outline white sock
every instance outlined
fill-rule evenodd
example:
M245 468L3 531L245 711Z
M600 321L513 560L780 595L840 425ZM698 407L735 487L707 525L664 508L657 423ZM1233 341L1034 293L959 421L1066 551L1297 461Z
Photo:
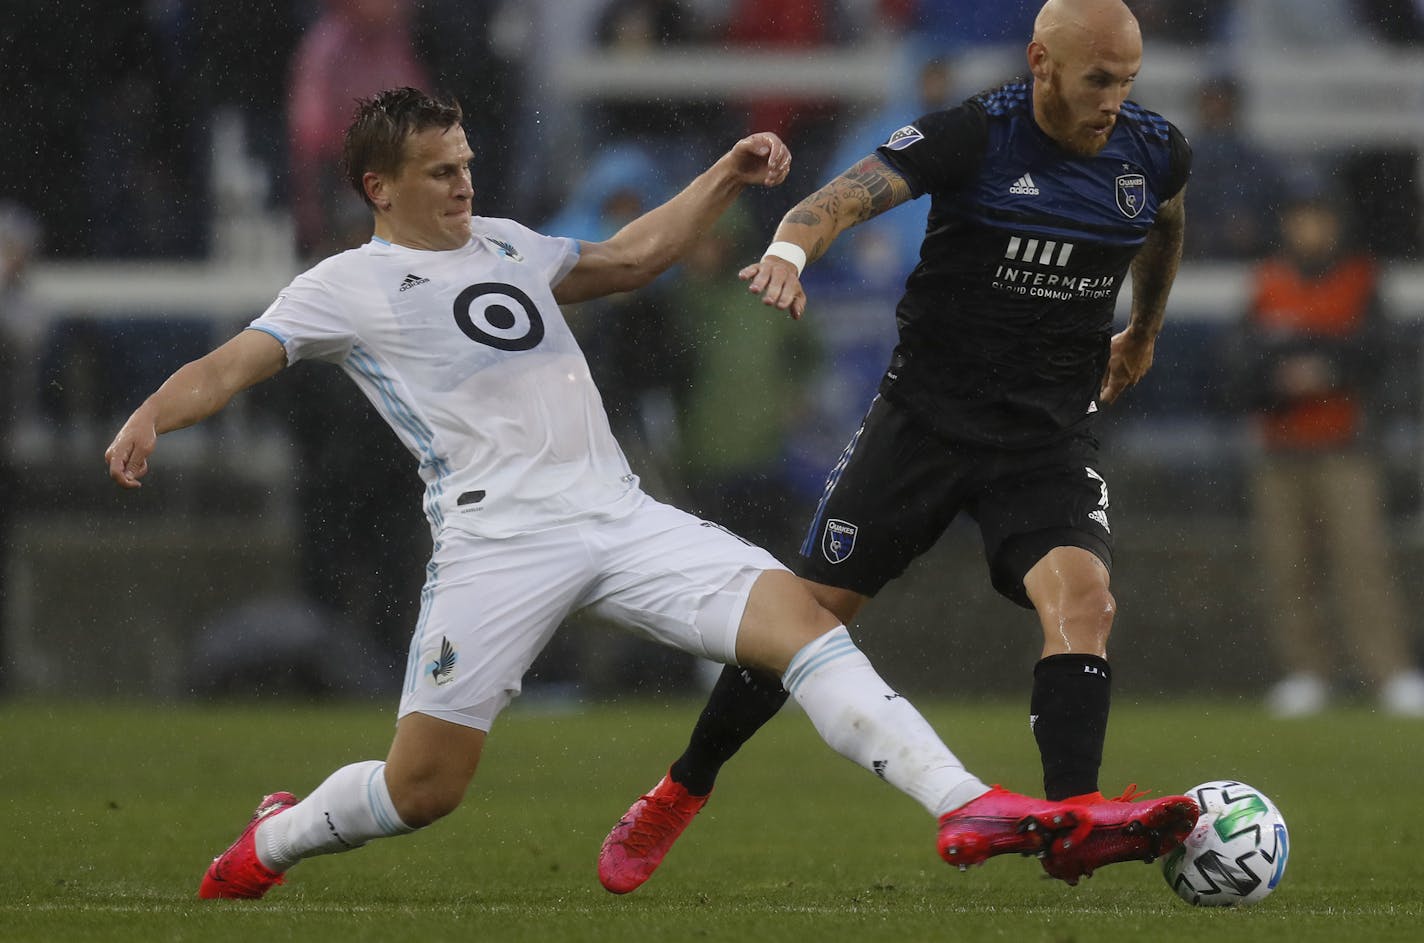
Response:
M385 762L372 760L349 765L334 772L307 797L289 810L269 817L260 823L254 836L258 858L266 868L279 872L284 871L303 858L346 851L362 846L372 839L408 833L415 830L401 821L392 802L384 777Z
M989 791L986 785L967 771L919 713L908 701L889 688L851 639L845 627L839 627L805 646L793 657L782 680L785 688L800 704L824 740L840 754L870 770L921 804L937 817Z

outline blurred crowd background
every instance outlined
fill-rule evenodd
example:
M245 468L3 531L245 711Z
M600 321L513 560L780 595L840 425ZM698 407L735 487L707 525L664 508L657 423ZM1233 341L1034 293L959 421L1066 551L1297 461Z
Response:
M341 139L354 98L406 83L460 99L473 151L477 214L513 217L541 231L597 241L669 195L748 130L775 130L795 152L793 177L778 191L750 193L682 265L647 290L570 310L620 437L648 491L709 517L785 556L795 547L831 464L868 403L894 340L893 302L916 257L927 205L919 200L852 232L806 274L812 312L799 324L768 316L746 296L734 272L759 255L784 210L913 119L1019 74L1038 0L261 0L240 4L182 0L6 0L0 42L6 141L0 152L0 327L4 578L0 626L0 692L163 696L297 690L390 693L413 621L430 540L412 462L336 370L302 366L255 391L210 425L167 437L147 487L131 496L109 486L99 458L116 425L170 371L238 330L307 264L370 238L370 215L336 172ZM1424 141L1424 0L1128 0L1146 34L1145 65L1133 98L1177 122L1194 145L1186 257L1151 376L1102 422L1121 564L1115 577L1130 693L1257 692L1270 682L1340 673L1332 685L1380 683L1419 652L1413 572L1422 557L1420 146ZM971 529L957 530L866 616L867 646L922 690L950 677L963 689L991 690L1003 673L1021 671L1034 625L990 593ZM537 668L532 689L577 697L694 685L696 666L583 626L562 636ZM1264 475L1291 476L1325 453L1364 463L1325 488L1351 495L1338 514L1365 529L1350 539L1306 492L1297 509L1261 506ZM1290 337L1268 317L1284 265L1300 298L1340 297L1351 308L1321 329ZM1322 436L1281 425L1289 397L1321 398L1298 383L1312 357L1328 393L1352 404ZM1371 621L1396 625L1386 646L1358 623L1360 540L1369 550ZM1309 531L1326 546L1318 578L1303 557ZM1302 645L1302 625L1319 612L1325 624ZM1295 519L1299 541L1272 540Z

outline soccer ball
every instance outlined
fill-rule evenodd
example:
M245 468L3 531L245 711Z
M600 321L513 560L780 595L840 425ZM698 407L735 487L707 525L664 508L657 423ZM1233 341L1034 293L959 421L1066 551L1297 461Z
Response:
M1185 793L1197 801L1202 811L1197 825L1183 843L1161 860L1166 883L1186 902L1202 906L1236 906L1256 903L1271 893L1281 881L1288 860L1289 839L1285 821L1272 801L1258 790L1237 781L1223 780L1203 783Z

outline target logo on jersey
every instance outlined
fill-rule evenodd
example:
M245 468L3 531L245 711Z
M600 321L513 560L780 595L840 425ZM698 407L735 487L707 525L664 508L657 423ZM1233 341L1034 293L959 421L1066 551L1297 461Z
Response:
M454 317L461 331L477 342L506 351L530 350L539 344L545 336L545 325L537 307L528 294L513 285L489 282L469 286L459 294L454 303Z

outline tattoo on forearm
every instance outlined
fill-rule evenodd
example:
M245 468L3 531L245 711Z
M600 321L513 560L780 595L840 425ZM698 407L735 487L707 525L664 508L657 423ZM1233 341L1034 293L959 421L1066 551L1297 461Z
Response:
M1154 336L1159 330L1164 317L1168 296L1178 270L1182 252L1185 223L1185 216L1181 194L1163 206L1156 223L1131 265L1133 284L1132 325Z
M812 229L808 259L818 259L842 230L867 220L911 199L910 188L906 180L875 155L865 158L824 186L804 199L783 217L783 223Z
M845 225L852 225L866 220L910 199L910 189L904 178L893 172L876 157L867 157L801 202L793 212L798 218L787 217L787 221L793 221L808 225L816 225L826 221L843 221Z
M851 224L863 222L909 199L909 188L904 179L876 156L868 156L831 182L823 191L834 197L838 208L847 214Z
M878 157L872 156L862 160L841 177L847 181L862 188L864 192L862 203L864 214L862 220L881 213L910 199L909 186L900 174L892 172Z
M792 209L784 218L784 222L794 224L814 227L819 225L824 221L820 214L811 209L805 201Z

